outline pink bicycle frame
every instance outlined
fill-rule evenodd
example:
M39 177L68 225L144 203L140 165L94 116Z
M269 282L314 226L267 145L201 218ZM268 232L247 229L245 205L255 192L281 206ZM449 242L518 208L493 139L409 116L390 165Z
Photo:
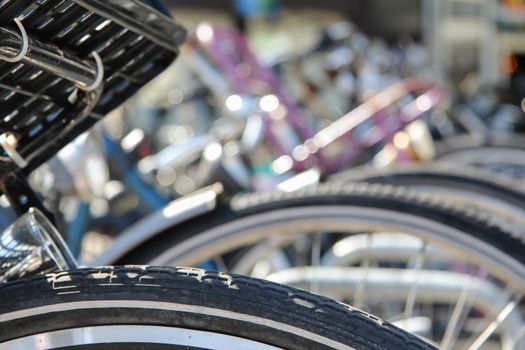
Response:
M441 88L431 83L412 77L398 83L377 94L347 114L320 131L296 148L292 155L295 169L305 169L314 166L319 167L323 173L330 173L339 170L353 160L366 149L383 141L391 138L399 131L438 105L444 98L444 93ZM364 137L356 137L355 133L358 127L369 121L373 121L373 126L367 132ZM403 106L396 106L397 102L408 96L412 96L419 91L419 96L415 98L409 103ZM334 156L330 155L330 148L343 140L344 143L343 149ZM395 112L389 111L389 109L395 108Z
M388 140L397 132L432 109L444 99L444 93L442 89L426 81L413 77L400 82L384 90L319 132L315 134L298 107L286 92L274 72L260 63L243 36L233 29L221 28L204 23L200 28L205 31L205 35L197 35L197 39L201 47L228 81L234 93L257 95L261 96L270 93L276 96L287 111L284 119L292 128L302 143L290 150L282 136L274 131L280 126L271 117L265 118L265 137L280 155L287 155L292 158L294 170L304 170L313 166L317 167L325 174L337 171L358 157L368 148L383 141ZM362 138L357 135L356 130L367 123L373 124ZM403 106L395 105L406 97L411 97L411 102ZM419 92L418 97L412 97Z

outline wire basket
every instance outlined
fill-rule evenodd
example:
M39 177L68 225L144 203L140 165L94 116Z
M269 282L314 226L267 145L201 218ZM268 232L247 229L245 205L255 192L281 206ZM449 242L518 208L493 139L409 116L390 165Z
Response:
M0 60L0 135L10 135L15 142L14 151L25 161L24 172L29 172L44 162L70 141L124 101L161 72L176 58L179 48L185 37L184 29L157 11L135 0L0 0L0 54L10 52L24 44L14 19L18 19L26 30L30 45L27 57L15 63ZM53 56L69 62L74 73L80 78L93 79L98 73L92 52L97 52L103 63L103 88L95 106L86 114L79 113L78 103L72 103L71 98L78 86L68 76L49 70L45 63L53 63ZM47 51L47 61L35 63L40 51Z

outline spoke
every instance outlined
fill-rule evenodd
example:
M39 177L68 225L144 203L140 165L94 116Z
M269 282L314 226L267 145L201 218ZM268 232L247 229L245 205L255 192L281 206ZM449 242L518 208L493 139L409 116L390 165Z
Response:
M361 273L360 278L356 286L353 304L356 307L362 307L364 304L364 300L365 292L364 294L366 280L370 267L370 257L365 257L362 261L360 267ZM369 232L366 236L366 249L368 252L372 244L372 234Z
M485 329L489 326L492 321L486 318L482 318L484 319L479 320L476 325L473 329L472 334L467 341L464 342L463 350L468 350L468 344L473 344L479 336L483 331ZM507 287L501 292L502 298L505 302L510 301L513 293L511 287ZM489 309L485 311L486 317L496 314L495 306L493 304Z
M313 234L312 248L311 253L311 266L314 267L320 266L321 258L321 234L317 233L319 234ZM319 281L320 280L316 279L310 283L310 290L311 292L319 294Z
M501 324L516 307L521 299L521 296L515 298L506 305L502 310L496 317L484 330L480 335L468 349L469 350L477 350L481 348L489 338L497 329Z
M414 266L415 273L414 276L414 284L412 285L406 300L403 319L407 320L410 319L412 316L418 291L420 277L426 256L427 248L427 244L428 243L424 242L419 252L418 252Z
M458 324L463 324L466 318L468 312L472 306L475 298L469 298L469 290L472 285L474 281L474 277L472 277L467 284L464 284L460 295L457 301L452 314L449 321L442 341L440 345L440 349L445 350L452 349L457 340L461 327L458 327Z

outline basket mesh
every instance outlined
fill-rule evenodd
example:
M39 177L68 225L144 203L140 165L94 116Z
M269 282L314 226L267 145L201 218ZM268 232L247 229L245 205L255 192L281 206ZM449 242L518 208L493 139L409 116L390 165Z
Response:
M103 93L91 115L79 120L78 113L67 98L75 89L74 83L25 63L11 63L0 60L0 133L11 132L18 136L17 150L30 164L24 171L30 171L45 161L76 136L88 128L101 117L119 105L167 67L175 59L184 30L153 10L146 7L133 0L104 1L90 0L0 0L0 26L18 31L12 19L17 18L21 20L31 39L53 46L81 60L88 61L92 51L97 51L104 62L104 86ZM153 23L164 23L164 27L159 26L156 37L141 28L146 28L145 17ZM138 16L133 17L130 9L134 10Z

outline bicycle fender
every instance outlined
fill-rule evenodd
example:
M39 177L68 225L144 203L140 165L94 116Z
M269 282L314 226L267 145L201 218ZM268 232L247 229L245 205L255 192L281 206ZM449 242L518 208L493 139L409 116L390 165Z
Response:
M86 262L81 262L82 265L97 266L112 265L122 257L142 244L169 228L185 221L212 211L216 208L219 195L223 192L223 186L219 183L206 187L183 197L172 201L163 208L145 217L132 225L119 235L117 239L100 255L92 261Z

